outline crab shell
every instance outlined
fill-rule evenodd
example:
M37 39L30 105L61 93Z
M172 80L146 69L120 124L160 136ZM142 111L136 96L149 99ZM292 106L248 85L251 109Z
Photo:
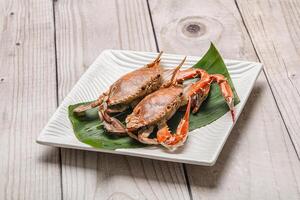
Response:
M184 88L180 85L176 85L168 88L164 88L156 91L147 96L135 107L133 111L126 119L126 127L130 132L135 131L146 126L154 126L159 124L165 122L171 118L180 106L185 105L187 101L186 97L184 95Z
M159 65L158 67L144 67L131 72L123 76L118 80L110 87L110 91L108 92L109 98L108 96L110 106L121 104L125 105L129 104L135 100L140 99L147 95L156 90L161 86L162 82L162 77L161 75L163 71Z

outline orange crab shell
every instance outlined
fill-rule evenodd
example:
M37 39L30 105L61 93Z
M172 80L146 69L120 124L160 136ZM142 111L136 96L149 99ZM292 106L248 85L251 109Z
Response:
M175 85L177 86L172 86L168 88L164 88L156 91L147 96L135 107L133 111L126 119L126 125L127 129L133 131L146 126L156 125L162 121L166 121L172 117L173 115L182 104L184 104L183 87L179 85Z
M127 74L122 77L112 85L110 90L109 97L109 105L124 104L128 104L135 100L143 97L159 88L162 82L161 74L163 70L159 67L143 67Z

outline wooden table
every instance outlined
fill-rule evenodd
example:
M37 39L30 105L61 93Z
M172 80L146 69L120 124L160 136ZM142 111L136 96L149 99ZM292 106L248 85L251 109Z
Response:
M300 41L300 2L296 0L202 0L171 1L141 0L117 0L113 1L97 0L82 1L76 0L59 0L53 2L49 0L2 0L0 4L0 63L1 124L0 140L0 199L142 199L273 199L300 199ZM116 155L47 147L36 144L35 139L56 108L79 78L103 49L125 49L147 51L160 51L190 55L202 55L208 48L210 39L216 44L225 58L250 60L264 63L264 69L259 78L242 114L230 136L215 166L211 167L204 167Z

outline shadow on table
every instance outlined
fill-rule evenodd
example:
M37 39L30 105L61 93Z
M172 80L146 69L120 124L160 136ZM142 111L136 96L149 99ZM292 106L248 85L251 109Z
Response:
M178 184L186 187L185 175L181 164L134 157L102 153L91 152L79 150L65 149L60 149L61 155L62 171L73 177L63 181L74 181L74 179L85 182L88 180L92 182L96 182L101 184L110 183L109 179L121 180L126 179L123 183L128 183L139 184L139 179L143 179L140 181L145 184L155 184L157 181L161 184ZM247 125L246 121L251 116L255 115L254 110L257 110L257 103L261 97L260 93L266 86L261 84L257 84L251 94L247 103L241 115L227 141L215 165L211 167L206 167L194 165L185 165L184 168L186 169L190 183L197 187L216 187L224 174L228 169L231 157L237 147L237 143ZM39 160L43 162L52 162L51 157L57 156L57 149L51 148ZM97 179L94 181L89 179ZM94 187L102 187L98 185ZM149 181L147 183L143 180Z
M252 117L259 114L253 112L260 110L258 109L260 98L265 98L260 94L264 93L262 91L266 89L268 85L264 85L260 82L256 84L237 122L226 142L221 153L220 154L218 159L214 166L210 167L191 165L186 165L186 169L188 172L188 177L191 183L197 188L212 188L217 187L226 173L230 172L230 175L237 177L236 172L238 173L240 171L229 170L229 167L236 167L233 165L237 165L242 162L247 162L248 158L241 160L237 160L242 158L242 157L238 155L240 157L237 159L233 157L239 153L235 153L238 149L240 145L237 144L241 142L242 133L243 135L249 127L246 121ZM254 133L255 131L255 127L253 127ZM233 176L232 180L236 179Z

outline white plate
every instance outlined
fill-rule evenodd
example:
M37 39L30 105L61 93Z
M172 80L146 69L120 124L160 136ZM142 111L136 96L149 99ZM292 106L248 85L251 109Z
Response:
M68 118L68 113L67 109L69 105L96 99L110 85L122 75L152 61L157 55L157 53L128 51L120 50L105 50L100 55L81 78L64 100L51 118L46 126L42 131L37 140L38 143L53 146L86 150L136 156L169 161L211 166L215 163L229 134L234 125L229 112L211 124L199 129L190 132L185 145L174 152L170 152L159 146L151 146L143 148L107 150L103 149L97 149L78 141L73 132L71 124ZM236 90L240 98L240 102L236 107L236 117L238 118L246 102L256 80L262 68L262 63L230 60L225 60ZM167 54L163 54L161 63L165 67L173 67L181 61L183 57L182 55ZM198 61L200 57L189 56L183 67L189 68Z

